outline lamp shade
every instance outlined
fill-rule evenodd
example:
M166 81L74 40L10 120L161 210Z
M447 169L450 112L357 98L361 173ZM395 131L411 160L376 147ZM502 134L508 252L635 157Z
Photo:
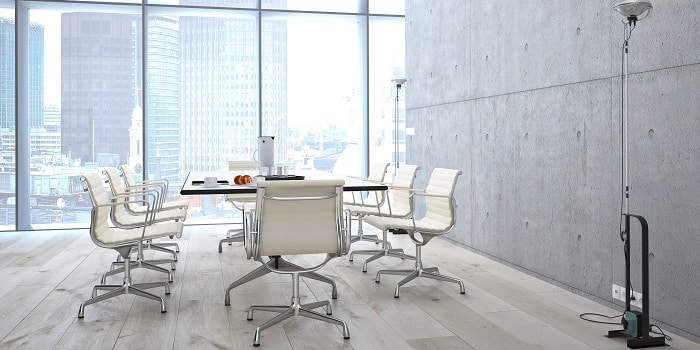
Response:
M400 86L406 83L407 79L402 77L392 78L392 82L397 85Z
M614 5L613 9L622 15L628 18L638 18L639 16L652 9L651 3L647 1L621 1Z

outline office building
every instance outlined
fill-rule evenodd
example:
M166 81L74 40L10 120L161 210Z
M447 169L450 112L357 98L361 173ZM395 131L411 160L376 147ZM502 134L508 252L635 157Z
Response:
M134 101L134 87L137 80L135 62L136 35L132 25L138 18L130 15L93 13L63 13L61 17L61 79L63 83L61 88L62 128L62 153L84 162L96 162L97 154L104 153L116 154L122 164L127 161L129 146L128 130Z

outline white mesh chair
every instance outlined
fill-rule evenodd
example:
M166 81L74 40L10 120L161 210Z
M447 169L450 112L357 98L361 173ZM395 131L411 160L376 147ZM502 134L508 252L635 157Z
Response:
M413 186L417 171L419 170L419 166L406 164L399 167L397 171L395 179L389 187L388 193L386 199L381 206L374 207L364 206L357 206L345 205L346 215L350 217L356 217L358 222L358 236L364 237L364 240L369 240L366 235L361 234L363 219L369 215L397 218L408 218L412 217L414 209L413 196ZM363 263L363 272L367 272L367 263L377 259L383 256L390 256L413 259L413 257L402 253L404 249L394 249L388 241L388 235L387 231L383 231L382 238L377 240L382 244L381 249L359 250L353 250L349 256L349 260L353 262L355 254L372 255Z
M89 173L80 178L85 183L93 204L91 215L90 235L93 242L99 247L117 250L124 260L124 265L121 269L124 275L122 284L110 285L102 283L93 287L92 296L80 305L78 318L83 318L85 306L124 294L131 294L159 301L161 312L166 312L166 306L163 298L145 291L147 288L164 287L166 295L171 293L167 282L160 282L133 284L131 276L131 255L133 245L137 245L145 240L171 236L181 237L183 228L183 222L172 222L156 224L151 220L152 216L150 212L142 216L142 222L114 226L113 213L123 209L124 201L134 201L132 195L117 194L110 196L104 187L104 182L98 173ZM140 205L150 206L149 201L138 201ZM98 295L100 290L108 292ZM149 267L144 264L139 267Z
M228 201L243 214L248 210L253 209L256 198L256 194L226 194L226 200ZM229 171L239 171L243 173L247 172L253 177L257 172L257 162L252 160L231 160L227 162ZM227 232L227 237L219 241L218 252L221 253L223 243L227 243L230 245L234 242L243 242L244 238L244 228L239 229L229 229ZM244 225L242 221L236 224Z
M425 277L443 281L458 283L461 295L465 293L465 289L462 280L439 274L438 267L424 268L422 263L421 248L433 238L447 233L454 227L456 220L456 207L454 192L458 176L462 173L458 170L436 168L432 173L425 191L416 191L415 195L424 198L426 211L424 216L419 219L411 218L407 219L370 216L365 217L365 222L381 229L386 233L389 229L398 228L407 230L409 236L416 246L415 269L395 270L379 270L374 281L379 282L381 274L402 275L408 275L396 285L394 297L399 298L399 287L418 277Z
M153 190L160 194L160 208L164 210L171 209L181 209L187 211L189 204L189 202L185 200L167 200L167 196L169 192L169 183L167 179L153 180L144 180L140 181L136 180L130 167L126 164L125 164L118 167L123 177L123 181L127 188L136 189L148 189ZM164 248L167 247L173 247L173 249L176 253L180 251L179 246L177 242L159 242L158 247Z
M145 180L139 181L135 179L133 173L128 165L122 165L118 167L122 175L124 183L127 188L145 188L157 191L160 193L160 202L161 209L170 209L179 208L187 210L189 202L185 200L167 200L169 182L165 179L155 180Z
M248 319L252 321L254 310L279 312L278 315L257 327L254 337L254 346L260 345L260 332L292 316L302 316L339 325L345 339L349 338L348 327L344 321L328 316L332 314L330 304L327 300L302 304L300 300L299 285L301 275L321 269L330 260L347 253L349 242L349 235L345 229L342 212L343 180L307 180L267 181L261 180L258 184L256 207L251 225L251 230L246 233L246 251L249 257L262 263L265 268L275 273L292 275L292 294L291 305L254 305L249 308ZM264 261L268 256L302 257L305 267L290 265L275 266ZM320 307L325 307L325 314L312 310ZM313 259L321 255L323 259ZM312 263L306 261L317 261Z
M151 222L184 221L186 218L187 210L179 207L172 207L169 209L162 209L162 197L160 193L149 186L144 187L137 185L126 188L117 168L111 167L107 167L101 172L106 176L113 195L122 194L125 196L131 195L132 200L123 202L122 210L115 210L113 214L116 221L120 224L131 224L143 221L143 216L151 214ZM149 250L147 249L163 252L172 255L172 259L151 259L146 262L154 265L167 264L171 264L171 270L175 270L175 263L177 260L177 252L165 247L169 242L160 242L157 244L150 240L146 240L139 245L135 245L134 249ZM113 263L113 266L123 263L119 254L117 261ZM151 198L148 205L141 204L142 201ZM117 273L109 271L104 277Z
M362 211L367 210L372 211L383 205L385 201L386 191L357 192L353 191L351 196L346 196L344 199L345 210L348 215L348 230L352 229L351 228L352 221L358 221L358 226L357 235L351 235L351 242L361 241L362 240L378 243L382 241L375 235L364 235L362 228ZM385 184L387 171L389 163L374 163L370 169L368 176L361 179L371 182Z
M378 193L356 192L352 192L352 196L345 196L343 204L358 205L366 205L375 207L382 202L383 195L383 191L373 191ZM354 177L363 180L378 183L384 183L386 176L389 163L380 163L375 163L371 166L367 177Z

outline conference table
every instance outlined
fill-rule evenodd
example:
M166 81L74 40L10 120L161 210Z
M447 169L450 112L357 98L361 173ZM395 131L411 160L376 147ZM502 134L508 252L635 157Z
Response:
M257 189L255 183L240 185L234 184L234 178L238 175L255 175L241 171L235 171L222 170L218 171L190 171L181 188L180 195L200 195L223 194L249 194L256 193ZM344 187L344 191L383 191L388 189L387 185L347 176L314 170L301 170L292 175L273 175L273 179L292 181L297 176L302 176L306 179L343 179L345 182ZM217 185L211 186L204 186L204 177L216 177L218 181Z
M190 171L180 190L180 195L252 194L258 192L255 183L240 185L235 184L234 180L237 175L251 175L250 172L240 171L223 171ZM299 181L300 176L307 180L318 179L345 179L344 191L383 191L388 189L387 185L347 176L313 170L297 171L294 175L278 175L274 180L287 181ZM227 288L225 294L225 305L230 305L230 291L238 286L258 278L272 271L264 266L260 266L232 283ZM330 284L332 288L332 298L337 299L337 288L335 283L332 279L317 272L306 272L302 276ZM291 268L300 268L278 256L270 257L267 264L276 266L280 268L286 265ZM204 177L217 177L217 185L204 185Z

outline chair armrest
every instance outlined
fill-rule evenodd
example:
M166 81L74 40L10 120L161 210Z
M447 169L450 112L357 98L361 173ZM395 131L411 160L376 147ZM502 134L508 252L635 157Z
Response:
M138 186L142 188L150 186L150 187L157 188L158 191L163 193L164 199L167 194L169 183L167 179L162 179L160 180L144 180L138 181L134 184L130 184L126 187Z
M167 193L167 184L163 185L162 183L149 183L141 182L128 186L127 185L127 190L132 188L146 190L156 191L159 196L159 202L164 203L166 199Z
M136 200L129 196L115 195L109 199L109 203L101 204L93 206L93 213L101 208L109 208L110 211L109 216L112 222L116 227L124 229L145 227L153 224L153 215L140 215L143 219L143 221L128 223L123 223L118 220L115 215L115 211L120 210L128 203L134 203L145 206L149 208L151 204L145 200Z
M427 197L442 198L451 199L454 197L452 196L446 195L442 195L427 193L424 191L420 192L415 192L414 195L416 196Z
M128 188L122 193L134 196L139 196L150 195L154 200L152 204L153 210L161 210L163 204L165 200L165 193L158 190L154 189L150 186L145 186L135 185Z
M104 204L112 206L110 213L110 218L115 225L121 228L131 228L151 225L154 223L155 215L155 211L152 203L147 199L150 198L154 201L156 201L156 196L151 193L145 192L135 192L131 193L119 193L112 195L109 199L110 204ZM146 213L139 213L135 215L128 214L137 217L143 217L144 221L142 226L140 223L125 223L120 221L115 215L116 211L122 209L127 210L129 204L138 204L146 207ZM142 197L145 199L139 199L134 197ZM117 206L121 206L123 208L117 208Z

